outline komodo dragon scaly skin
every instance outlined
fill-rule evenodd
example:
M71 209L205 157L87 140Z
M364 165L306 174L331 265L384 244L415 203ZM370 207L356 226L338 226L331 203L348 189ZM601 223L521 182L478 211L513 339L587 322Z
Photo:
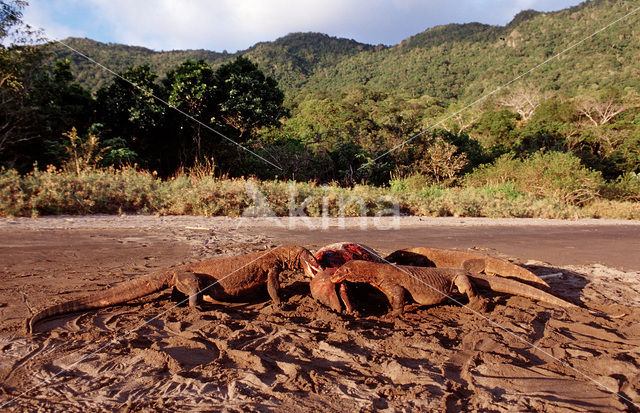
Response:
M280 300L278 296L280 272L286 269L302 269L312 278L319 269L314 257L306 248L297 246L282 246L267 252L263 251L240 256L217 258L180 266L123 282L105 290L47 308L37 313L27 320L26 328L28 333L32 332L35 324L39 321L52 316L121 304L173 286L179 291L189 297L189 307L197 308L200 295L207 295L216 300L223 301L245 296L255 292L266 284L268 292L274 303L279 304Z
M479 254L475 254L469 252L426 247L416 247L395 251L385 258L385 261L402 265L421 266L432 266L446 268L457 268L462 269L464 261L479 259L483 260L485 265L484 272L487 274L494 274L531 283L548 289L549 285L543 280L531 272L519 266L504 260Z
M416 302L423 305L434 305L442 302L457 289L461 293L466 294L469 299L469 305L473 308L480 309L484 308L484 302L476 293L475 286L488 287L492 290L522 296L562 307L577 307L572 304L536 288L513 280L489 275L479 274L484 264L483 260L469 260L462 265L467 269L422 267L406 266L355 260L346 263L331 273L319 273L312 282L311 290L320 292L315 298L339 312L339 302L334 288L330 288L327 284L338 284L345 281L369 283L384 293L392 306L392 314L396 315L403 312L405 291L408 291ZM343 301L348 310L352 304Z

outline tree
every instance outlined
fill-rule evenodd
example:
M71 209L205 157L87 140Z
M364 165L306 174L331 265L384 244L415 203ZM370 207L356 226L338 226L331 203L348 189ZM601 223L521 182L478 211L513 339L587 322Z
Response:
M28 2L21 0L12 1L0 1L0 163L9 166L15 166L20 163L20 148L38 136L33 132L34 120L34 109L29 100L29 94L39 73L42 60L42 53L40 49L27 44L33 33L29 27L22 23L22 11Z
M452 184L455 180L458 173L465 168L468 163L466 153L458 153L458 148L439 137L431 140L423 151L422 155L417 161L416 172L427 174L436 184Z
M64 169L73 171L78 175L85 171L95 168L102 159L105 153L108 148L100 148L99 138L93 134L89 134L86 139L82 139L78 134L76 128L72 127L70 131L63 133L63 136L69 140L65 145L65 149L68 155L68 160L64 165Z
M442 122L443 128L449 132L460 134L470 130L476 122L480 119L481 111L474 106L465 106L458 102L450 104L444 116L445 121Z
M37 121L33 128L37 135L37 139L34 144L38 149L34 160L47 164L60 164L64 158L66 153L65 146L67 141L62 134L74 127L85 133L94 121L94 101L90 93L76 82L70 68L70 60L57 60L53 68L42 66L39 74L30 93L30 102L34 109Z
M497 111L486 111L474 127L474 135L484 148L489 151L491 157L496 157L509 151L514 142L513 136L517 131L517 125L516 121L519 119L519 115L504 109Z
M4 109L0 115L2 122L0 126L0 150L4 163L22 170L31 166L36 161L46 164L60 164L65 156L63 133L75 126L82 131L86 131L93 121L93 99L89 92L74 81L69 60L62 61L58 60L53 67L42 64L43 56L39 50L31 51L32 47L26 46L12 49L14 63L21 63L17 75L17 85L0 90L0 106Z
M23 32L22 11L28 4L25 0L4 0L0 2L0 41L4 41L5 38L13 35L15 37L17 34L20 39L19 33Z
M280 125L280 119L288 116L288 111L283 106L284 94L278 87L277 83L271 76L265 76L258 66L245 57L240 56L233 61L219 67L216 73L217 88L215 92L217 101L219 105L219 112L216 117L233 132L234 137L240 142L245 141L254 135L258 128Z
M521 86L509 90L508 94L498 99L499 104L504 107L511 108L521 116L522 121L527 122L533 115L540 103L545 100L546 96L538 89L532 86Z
M42 55L39 50L29 46L13 46L7 49L0 43L0 162L14 167L18 161L20 151L19 147L28 143L38 136L33 129L36 124L34 113L35 109L30 100L30 92L34 89L34 84L41 71Z
M103 135L107 136L111 146L118 144L121 153L128 148L135 153L133 160L146 167L157 169L161 167L162 150L161 131L165 124L166 106L153 97L161 95L162 91L160 85L155 82L158 75L152 72L148 64L136 67L131 67L114 78L111 84L100 89L97 93L97 117L104 126ZM113 159L107 155L104 159Z
M30 26L24 24L22 20L22 10L29 4L24 0L14 0L4 1L0 1L0 90L7 88L15 90L22 88L21 78L22 66L29 63L33 57L40 58L42 54L30 45L39 40L37 31L32 30Z
M618 115L630 108L630 106L619 102L614 98L610 98L601 100L591 97L582 97L579 98L576 106L579 114L584 116L595 126L601 126L607 124Z
M207 155L212 146L212 142L203 142L203 131L202 124L211 124L218 115L218 107L215 92L218 87L215 74L212 68L203 60L196 61L187 60L173 70L169 71L163 83L168 102L183 113L172 112L169 122L173 126L177 139L177 148L180 154L180 163L185 164L190 164L195 160ZM184 116L185 113L202 123L195 121Z

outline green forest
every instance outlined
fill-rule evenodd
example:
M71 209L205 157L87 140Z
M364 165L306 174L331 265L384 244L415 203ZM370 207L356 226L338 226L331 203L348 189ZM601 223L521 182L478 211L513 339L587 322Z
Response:
M251 203L246 196L239 202L238 182L254 182L274 200L288 192L277 185L286 182L307 183L297 190L320 195L328 187L345 197L390 194L400 199L402 213L433 215L546 216L553 217L604 216L640 219L640 29L639 12L595 34L600 29L636 8L633 1L592 0L559 12L522 11L505 27L477 23L444 25L426 30L394 46L370 45L317 33L296 33L234 53L199 50L158 52L138 47L71 38L58 42L43 42L40 33L21 23L26 0L0 1L0 186L0 215L135 211L237 215ZM212 191L225 198L223 187L237 195L229 208L215 208L201 196L188 207L162 204L170 196L159 186L171 185L190 176L193 191ZM158 189L153 196L135 188L126 202L111 195L92 195L109 184L98 181L118 181ZM41 188L63 186L49 191L82 193L85 200L65 200L72 195L43 195ZM204 176L217 183L200 189ZM78 52L111 69L105 70Z

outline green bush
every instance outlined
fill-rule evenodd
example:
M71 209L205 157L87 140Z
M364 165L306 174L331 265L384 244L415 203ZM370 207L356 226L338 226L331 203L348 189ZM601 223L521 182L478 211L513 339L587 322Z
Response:
M502 197L509 200L515 200L523 196L524 192L518 189L516 185L512 182L507 182L497 185L486 185L479 188L482 193L490 197Z
M600 172L589 169L582 165L580 159L571 153L559 152L537 152L524 160L515 159L512 155L503 155L490 165L483 165L465 177L465 185L472 187L502 185L509 183L513 184L517 190L533 195L539 198L551 198L570 205L583 205L595 199L604 188L605 182Z
M393 176L389 182L389 186L392 192L396 192L419 191L429 186L432 182L430 178L424 175L420 174L412 174L405 177Z
M608 183L606 186L605 194L607 198L623 201L631 201L640 202L640 174L629 172L619 177L616 181Z
M633 220L640 220L640 203L636 202L609 200L600 199L593 202L583 208L579 215L583 217L600 218L620 219Z
M22 184L22 178L16 170L12 169L7 170L1 167L0 172L0 216L5 217L13 217L18 215L22 215L25 208L25 193Z
M36 168L30 173L21 177L14 170L2 171L0 179L3 189L0 199L1 215L6 216L35 216L45 214L89 214L96 213L149 212L161 210L163 203L163 198L160 189L160 180L148 172L137 171L133 168L89 170L78 173L59 170L52 166L43 171Z

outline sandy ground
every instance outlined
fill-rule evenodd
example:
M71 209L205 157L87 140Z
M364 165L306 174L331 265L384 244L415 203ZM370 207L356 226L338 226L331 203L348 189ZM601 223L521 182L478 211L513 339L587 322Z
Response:
M632 222L405 218L361 224L360 220L297 221L241 220L227 218L98 216L0 220L0 411L154 411L274 411L285 407L291 411L339 410L362 411L640 411L640 224ZM26 336L22 329L25 318L39 309L157 269L211 257L258 251L286 243L301 244L311 249L342 240L363 242L384 253L410 246L471 248L520 263L540 275L557 274L548 280L557 294L585 308L564 311L523 298L487 293L493 303L483 317L453 303L430 307L414 307L398 320L387 317L384 299L377 304L366 291L360 295L360 316L337 314L313 301L302 273L286 273L282 280L284 304L280 309L271 306L267 295L247 303L211 305L200 313L175 305L168 290L126 305L60 317L39 324L37 335Z

